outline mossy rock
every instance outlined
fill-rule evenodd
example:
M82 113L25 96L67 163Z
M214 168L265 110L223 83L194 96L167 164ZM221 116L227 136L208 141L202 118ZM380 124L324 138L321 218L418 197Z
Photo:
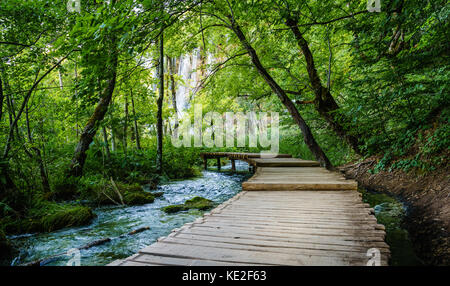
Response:
M202 197L198 197L198 196L184 202L186 203L183 204L190 209L194 209L205 210L210 208L214 205L213 201L207 199Z
M67 227L71 227L84 225L89 223L92 219L96 217L91 208L83 206L77 206L64 209L62 209L54 213L43 216L40 220L40 225L41 231L49 232Z
M129 184L118 182L116 184L121 193L128 192L142 192L143 190L142 186L136 183L132 184Z
M55 209L50 211L46 209L38 210L34 210L35 213L41 212L41 214L34 214L34 216L21 219L3 219L2 222L5 231L10 234L42 232L49 232L68 227L74 227L89 224L92 219L96 217L91 208L83 206L60 205L54 204L56 205Z
M167 213L174 213L186 210L188 209L182 204L180 205L170 205L163 208L163 211Z
M91 186L90 185L88 190L84 192L83 198L88 200L95 204L100 205L108 205L119 204L121 203L121 199L110 181L102 181L95 185ZM122 198L124 204L129 205L139 205L151 203L154 201L155 196L151 193L144 191L141 185L137 184L128 184L121 182L114 182Z
M137 184L131 184L117 183L117 186L123 197L123 200L125 204L130 205L141 205L151 203L153 202L155 197L152 193L146 192L143 189L141 185Z
M139 192L126 192L123 198L125 204L130 205L141 205L151 203L153 202L155 197L154 198L153 194L141 191Z
M198 196L186 201L184 204L176 205L170 205L163 208L162 210L167 213L174 213L191 209L206 210L211 208L214 206L214 202L205 198Z

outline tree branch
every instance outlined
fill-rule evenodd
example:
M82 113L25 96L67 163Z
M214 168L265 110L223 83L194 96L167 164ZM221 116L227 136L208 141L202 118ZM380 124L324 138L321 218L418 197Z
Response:
M37 79L27 93L17 115L11 125L10 124L9 132L6 143L2 158L5 159L7 158L10 149L12 134L13 136L13 131L18 122L18 121L26 106L34 90L45 77L49 74L65 60L73 51L71 51L56 63L49 69L38 79Z

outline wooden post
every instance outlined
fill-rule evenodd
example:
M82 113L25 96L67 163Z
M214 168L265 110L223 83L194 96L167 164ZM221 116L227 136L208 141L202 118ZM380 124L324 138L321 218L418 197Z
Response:
M222 170L221 169L221 163L220 159L222 158L218 157L217 156L217 161L218 171Z
M235 159L231 159L231 168L234 173L236 170Z
M204 170L207 170L207 157L205 156L203 156Z

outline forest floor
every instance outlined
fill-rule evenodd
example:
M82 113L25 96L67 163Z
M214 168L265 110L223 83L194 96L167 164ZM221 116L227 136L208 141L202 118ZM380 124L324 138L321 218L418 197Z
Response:
M437 170L424 175L416 174L412 172L408 173L398 169L390 171L381 171L375 174L370 172L378 162L379 158L375 157L370 157L361 162L347 164L338 168L344 173L347 178L356 179L361 187L374 191L386 193L397 197L408 206L408 211L404 223L405 228L409 231L416 253L426 264L435 265L450 265L450 205L449 201L450 195L450 184L449 167Z

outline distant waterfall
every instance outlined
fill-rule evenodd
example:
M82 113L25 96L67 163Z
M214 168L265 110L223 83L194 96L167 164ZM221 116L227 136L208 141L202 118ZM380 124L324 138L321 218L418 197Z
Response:
M176 65L176 72L178 80L176 82L176 105L178 113L178 118L182 118L191 105L191 102L195 96L196 88L198 88L201 78L201 74L208 75L211 70L211 64L215 63L215 58L212 53L207 53L202 62L201 53L200 48L195 48L192 52L172 59ZM157 79L150 87L156 94L158 88ZM169 73L169 65L167 57L164 64L165 68L165 73ZM156 78L157 74L155 69L151 67L151 77ZM150 57L149 62L153 61ZM203 64L203 70L201 69ZM149 69L150 65L148 65Z
M199 68L198 63L200 63L200 53L199 49L196 49L190 54L180 56L179 63L178 75L182 82L178 82L178 86L176 94L177 100L177 108L180 113L188 109L190 105L190 102L194 95L192 93L193 89L194 89L198 82L197 73L194 71Z

